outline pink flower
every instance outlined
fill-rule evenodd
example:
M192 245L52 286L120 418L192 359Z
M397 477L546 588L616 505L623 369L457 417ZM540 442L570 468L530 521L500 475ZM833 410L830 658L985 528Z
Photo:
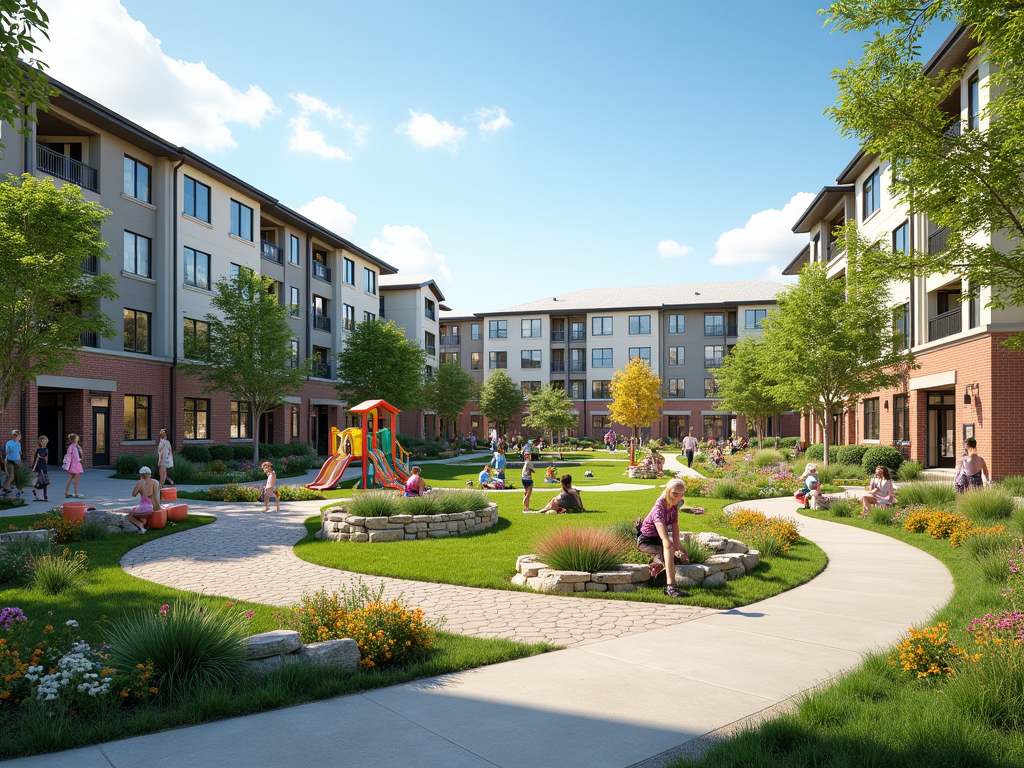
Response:
M253 618L254 614L253 611L247 611L245 614L245 619L249 619Z
M161 615L164 615L168 613L169 607L166 603L160 607L159 611Z

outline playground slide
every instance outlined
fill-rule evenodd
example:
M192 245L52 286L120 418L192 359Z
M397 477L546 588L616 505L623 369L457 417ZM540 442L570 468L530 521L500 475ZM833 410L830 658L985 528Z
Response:
M388 462L382 453L378 450L372 450L367 453L368 457L375 469L378 484L384 487L396 489L404 491L405 486L398 478L392 470Z
M317 477L312 483L305 486L306 488L314 490L328 490L334 487L339 481L343 473L350 463L352 456L348 454L337 454L326 461Z

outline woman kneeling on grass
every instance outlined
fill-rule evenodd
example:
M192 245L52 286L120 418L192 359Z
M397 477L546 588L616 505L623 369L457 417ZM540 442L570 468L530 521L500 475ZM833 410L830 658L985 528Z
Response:
M160 509L160 487L158 482L152 478L152 471L148 466L144 466L139 469L140 479L136 484L132 492L132 496L141 495L141 502L127 515L127 520L138 528L140 535L147 533L146 524L150 515L156 510Z
M679 505L683 502L686 488L685 482L679 479L669 480L663 493L640 525L637 543L639 550L651 556L653 560L650 567L651 578L655 578L666 570L666 563L679 564L688 564L689 560L685 551L681 550L678 519ZM674 572L666 574L667 585L664 594L673 597L682 597L675 583Z
M562 491L550 500L546 506L538 512L543 513L553 512L557 514L572 513L580 513L585 512L579 491L572 487L572 475L566 474L561 477Z

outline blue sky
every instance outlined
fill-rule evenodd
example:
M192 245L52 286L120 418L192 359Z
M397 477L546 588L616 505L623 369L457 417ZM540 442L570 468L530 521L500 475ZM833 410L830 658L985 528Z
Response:
M42 0L51 17L51 43L43 51L52 75L171 140L189 147L294 208L303 210L406 272L434 274L455 309L491 310L581 288L771 277L803 244L787 231L812 194L835 178L856 150L822 114L835 96L829 72L859 54L859 40L828 33L813 1L706 3L687 2L383 3L174 0Z

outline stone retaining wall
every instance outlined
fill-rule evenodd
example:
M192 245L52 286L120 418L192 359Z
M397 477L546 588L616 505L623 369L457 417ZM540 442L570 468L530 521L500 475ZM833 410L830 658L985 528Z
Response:
M315 537L322 540L365 542L387 542L451 537L484 530L494 525L498 519L497 504L491 503L486 509L477 512L471 511L457 513L433 515L395 515L388 517L363 517L349 514L344 508L322 512L322 527Z

